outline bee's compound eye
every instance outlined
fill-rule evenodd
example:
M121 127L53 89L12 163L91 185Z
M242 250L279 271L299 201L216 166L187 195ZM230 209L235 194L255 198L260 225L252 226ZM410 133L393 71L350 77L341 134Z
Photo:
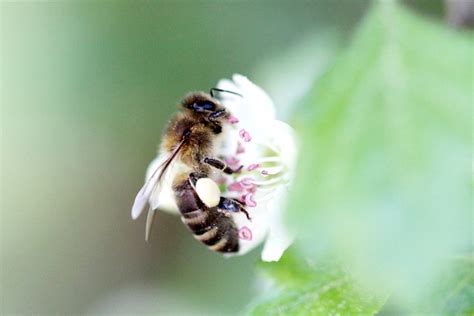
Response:
M220 190L218 186L212 179L208 178L201 178L196 181L195 189L197 194L201 200L206 206L210 208L214 207L218 205L220 200Z
M210 111L214 111L215 110L215 106L212 102L208 101L203 101L195 103L193 105L194 110L198 111L199 112Z

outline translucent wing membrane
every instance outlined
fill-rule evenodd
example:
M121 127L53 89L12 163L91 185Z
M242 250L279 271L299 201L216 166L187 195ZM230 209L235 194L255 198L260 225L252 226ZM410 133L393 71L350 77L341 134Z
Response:
M159 179L164 165L164 162L158 166L153 172L151 176L147 179L145 183L138 193L133 204L131 212L132 219L137 219L141 214L146 207L149 201L151 195L153 191L157 191L154 189L158 189L159 183L158 179Z
M145 238L147 241L150 233L156 206L154 205L150 205L150 199L152 195L156 195L161 192L163 185L163 180L165 177L167 171L177 156L185 141L184 138L173 150L169 155L163 157L155 170L153 170L150 177L148 178L136 197L131 212L132 219L137 219L141 215L145 208L149 205L146 226Z

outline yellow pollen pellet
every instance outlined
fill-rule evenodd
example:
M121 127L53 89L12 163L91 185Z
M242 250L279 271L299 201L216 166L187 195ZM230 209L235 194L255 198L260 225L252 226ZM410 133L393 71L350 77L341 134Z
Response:
M217 184L213 180L209 178L200 178L196 183L195 188L197 194L203 203L208 207L214 207L218 205L220 198L221 193L219 188Z

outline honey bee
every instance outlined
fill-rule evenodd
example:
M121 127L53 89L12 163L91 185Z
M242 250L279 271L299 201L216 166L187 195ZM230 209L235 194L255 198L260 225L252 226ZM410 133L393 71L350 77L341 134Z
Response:
M238 230L231 213L243 212L250 221L249 215L243 204L238 200L221 196L218 185L210 177L214 170L228 174L238 173L242 167L234 170L227 166L225 162L217 158L217 151L219 138L231 115L226 109L214 96L215 92L238 94L231 91L213 88L209 94L202 92L193 92L184 97L180 104L182 110L169 122L162 140L159 160L162 162L155 168L137 195L132 210L132 214L140 214L150 204L147 219L145 236L148 240L157 203L149 203L150 198L157 196L170 185L183 222L197 239L213 251L224 253L239 252L239 243ZM170 183L166 183L165 178L171 179Z

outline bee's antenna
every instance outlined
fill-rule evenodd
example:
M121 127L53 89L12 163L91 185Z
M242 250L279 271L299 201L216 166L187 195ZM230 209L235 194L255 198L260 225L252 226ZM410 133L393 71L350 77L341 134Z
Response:
M212 88L211 87L210 92L211 97L214 97L214 92L223 92L233 94L239 96L243 98L244 97L240 94L232 91L216 88Z

